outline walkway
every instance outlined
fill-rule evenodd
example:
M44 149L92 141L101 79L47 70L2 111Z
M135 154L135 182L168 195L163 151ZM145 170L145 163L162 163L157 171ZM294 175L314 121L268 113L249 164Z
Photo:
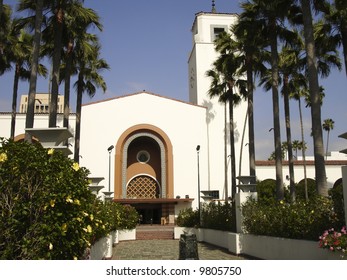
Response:
M122 241L117 244L114 248L113 255L112 259L117 260L179 260L179 240L136 240L134 241ZM206 243L198 243L198 252L200 260L241 260L247 258L236 256L232 254L226 250Z

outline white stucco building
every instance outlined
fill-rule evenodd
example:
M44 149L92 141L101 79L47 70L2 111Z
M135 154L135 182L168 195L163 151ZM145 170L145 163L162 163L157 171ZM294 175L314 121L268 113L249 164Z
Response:
M199 196L203 202L205 196L211 195L217 199L224 199L226 183L230 194L231 190L230 175L230 162L225 160L229 154L229 140L225 138L226 126L225 106L216 99L210 99L207 94L211 82L206 76L206 71L212 68L212 64L217 58L213 42L218 33L229 30L229 26L237 20L237 14L205 13L200 12L196 15L192 28L192 49L188 58L189 76L189 103L161 96L160 93L143 92L131 93L122 96L82 105L80 156L80 165L89 169L92 177L104 178L100 184L105 187L99 192L111 191L115 201L132 205L143 215L143 222L160 223L162 217L166 218L168 223L172 223L174 218L182 208L198 206ZM248 150L244 149L240 154L241 138L248 139L248 128L245 122L247 103L243 102L234 108L236 175L249 175ZM0 113L0 137L10 137L11 113ZM275 178L275 170L273 166L257 167L257 179ZM16 139L23 138L25 130L25 114L18 114L16 120ZM48 114L36 114L34 128L44 128L48 126ZM75 115L71 114L69 128L74 136ZM62 114L58 115L58 126L62 127ZM72 137L70 141L72 152L74 142ZM335 174L338 180L342 174ZM200 189L204 195L198 194ZM227 174L227 183L224 175ZM225 153L225 142L227 149Z

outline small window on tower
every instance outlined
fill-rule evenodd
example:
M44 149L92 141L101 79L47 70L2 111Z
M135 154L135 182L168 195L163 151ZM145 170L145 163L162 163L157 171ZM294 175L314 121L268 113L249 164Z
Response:
M219 35L220 34L225 31L225 29L221 27L215 27L213 30L213 38L214 36L213 40L215 40Z

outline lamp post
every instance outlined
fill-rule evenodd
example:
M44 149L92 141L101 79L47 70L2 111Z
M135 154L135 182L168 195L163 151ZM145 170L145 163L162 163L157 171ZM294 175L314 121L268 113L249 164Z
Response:
M200 145L197 145L196 149L197 153L197 161L198 177L198 211L199 225L199 227L201 223L201 219L200 204L200 179L199 162L199 157Z
M105 196L105 201L111 199L110 195L114 192L111 192L110 188L111 182L111 153L114 148L114 147L112 144L110 147L109 146L107 150L109 153L109 180L108 184L109 184L108 192L103 192Z
M111 172L111 153L114 147L112 144L107 150L108 150L109 154L109 192L110 192Z

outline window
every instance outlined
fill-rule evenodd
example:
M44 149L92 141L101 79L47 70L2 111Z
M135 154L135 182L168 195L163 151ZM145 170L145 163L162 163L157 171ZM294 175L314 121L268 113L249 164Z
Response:
M227 26L211 26L211 41L213 42L218 36L220 34L225 31L227 31Z
M150 159L150 155L147 151L143 150L141 152L140 150L137 154L137 158L138 162L143 163L147 163Z

